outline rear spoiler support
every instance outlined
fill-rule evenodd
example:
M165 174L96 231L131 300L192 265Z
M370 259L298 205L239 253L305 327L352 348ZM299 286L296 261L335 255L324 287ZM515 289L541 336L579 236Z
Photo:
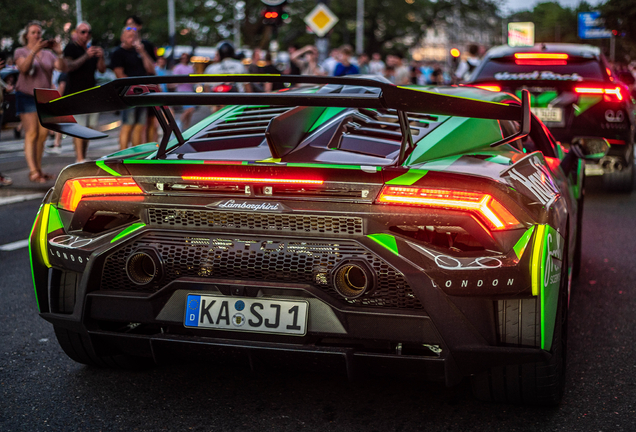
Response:
M173 132L179 144L180 145L186 143L179 129L170 109L166 106L162 106L158 107L156 106L151 108L158 120L163 131L163 136L156 155L156 159L160 159L165 157L168 143Z
M414 148L413 138L412 137L410 125L407 112L403 111L397 111L398 117L399 122L402 133L402 138L399 155L395 165L400 166L403 164Z
M530 95L529 90L523 89L521 96L522 118L520 122L520 131L512 135L494 143L490 144L490 147L497 147L514 141L526 137L530 133L531 127Z

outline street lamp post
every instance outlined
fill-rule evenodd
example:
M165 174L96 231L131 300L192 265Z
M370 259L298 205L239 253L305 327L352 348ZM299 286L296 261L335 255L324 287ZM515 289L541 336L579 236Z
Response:
M363 39L364 31L364 0L357 0L357 8L356 31L356 54L361 54L364 50L364 43Z
M76 12L77 22L78 24L83 21L82 16L82 9L81 0L76 0Z
M174 53L176 42L175 35L176 31L175 20L175 5L174 0L168 0L168 16L169 38L169 44L171 48L170 54L167 60L169 64L172 64L171 60L174 58Z

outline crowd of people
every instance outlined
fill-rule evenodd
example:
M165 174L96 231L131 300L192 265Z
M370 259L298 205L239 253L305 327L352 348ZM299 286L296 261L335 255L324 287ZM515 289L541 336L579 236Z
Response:
M49 131L39 123L34 96L34 88L56 88L62 96L95 87L95 74L104 74L109 67L117 78L145 76L187 75L195 72L188 53L181 54L176 65L168 70L166 58L157 55L156 47L150 42L141 38L143 22L139 17L132 15L126 19L120 34L120 45L112 51L108 63L104 49L91 45L91 25L81 21L71 33L70 40L63 49L60 37L51 39L43 38L43 26L37 21L29 22L20 33L19 40L22 46L15 51L7 66L16 68L19 73L15 86L0 79L0 88L15 92L16 112L20 119L24 139L25 157L30 171L29 180L36 183L44 183L54 180L54 175L42 171L42 158ZM244 73L341 76L358 74L382 76L396 85L419 84L447 84L456 82L475 67L471 58L457 70L457 76L452 75L441 63L409 61L398 51L390 53L383 59L379 53L354 55L353 47L346 45L332 49L326 59L320 63L317 47L310 45L299 48L291 45L288 50L288 61L279 65L268 50L254 49L251 59L241 59L229 42L223 42L217 46L216 58L205 70L205 74L240 74ZM119 141L120 149L146 142L154 142L157 138L157 121L145 106L122 110ZM280 90L285 84L279 83L207 83L204 91L266 92ZM196 106L183 106L178 119L179 128L185 129L190 126ZM78 138L73 139L77 163L86 160L88 141ZM78 124L96 129L99 119L99 114L75 115ZM193 92L193 84L162 85L163 91ZM49 152L59 153L61 135L59 134ZM0 186L11 185L11 179L0 174Z
M420 85L443 85L457 83L466 77L478 63L479 46L470 47L476 54L468 56L469 67L464 66L463 61L455 74L444 62L408 60L400 51L391 52L383 59L380 53L376 52L370 55L362 53L355 57L351 45L345 45L331 50L328 57L322 62L318 63L318 49L311 45L300 48L290 47L290 73L293 74L293 65L298 65L300 75L317 75L340 76L357 74L383 76L392 83L399 85L415 84Z

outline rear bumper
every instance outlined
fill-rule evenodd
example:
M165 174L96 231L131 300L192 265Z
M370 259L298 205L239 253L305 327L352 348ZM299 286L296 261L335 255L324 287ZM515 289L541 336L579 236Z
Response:
M158 364L175 358L179 359L206 356L238 356L252 363L255 359L282 358L293 364L318 365L322 368L335 368L346 372L349 379L367 375L410 377L453 385L459 383L463 377L486 370L492 367L547 361L552 354L536 348L473 346L456 347L452 352L442 346L440 353L429 349L414 353L406 347L397 347L391 352L380 352L352 346L332 346L316 343L287 343L266 341L240 340L229 338L157 333L150 335L123 334L101 330L87 330L88 335L100 347L101 355L124 353L152 358ZM74 323L53 314L42 314L43 318L57 325L76 329Z
M395 247L389 248L364 235L351 235L347 238L333 239L262 235L142 228L122 240L115 240L116 230L85 246L69 249L51 240L56 232L50 233L47 246L51 269L34 259L33 268L42 317L55 325L92 337L105 355L124 353L160 359L187 349L233 350L248 356L265 353L284 353L334 358L351 376L359 371L413 374L426 379L441 380L451 385L472 374L485 371L492 367L543 361L551 355L541 348L498 345L495 305L500 298L530 298L530 250L500 255L495 262L476 267L471 257L468 261L442 262L409 245L408 239L395 237ZM188 328L184 327L185 299L189 292L237 296L305 299L312 305L307 336L302 337L259 334ZM316 267L326 259L331 267L349 255L363 256L378 273L380 296L356 301L345 300L326 285L318 284L310 271L308 279L299 272L290 282L292 272L281 257L283 268L272 274L249 276L248 272L258 271L274 252L278 254L314 256ZM122 268L128 256L141 246L157 248L171 267L165 272L173 275L153 289L134 289ZM235 258L222 258L225 267L216 264L212 273L199 269L203 261L196 251L207 250L212 246L201 246L207 239ZM243 277L227 266L230 259L237 263L240 249L254 261L245 268ZM70 305L62 302L60 292L72 285L74 302ZM44 255L38 247L42 242L33 242L32 256ZM332 243L337 243L338 253L331 251ZM184 274L195 262L191 275ZM234 242L233 246L226 243L227 238Z
M427 307L433 312L367 309L363 310L353 307L338 307L332 300L307 286L283 287L301 292L309 302L311 313L306 336L285 336L187 328L183 326L187 293L211 293L215 288L222 287L223 294L251 294L244 284L226 281L186 281L178 280L151 295L98 291L86 292L81 282L76 303L71 313L41 313L42 318L57 326L92 337L104 356L122 353L153 358L158 364L174 356L181 357L187 352L217 355L229 351L246 359L256 356L282 355L294 359L321 358L312 364L332 363L353 378L359 374L407 376L455 385L465 376L485 371L492 367L543 361L551 357L549 352L536 348L496 346L495 317L490 300L465 298L455 304L439 290L432 290ZM260 294L274 299L282 290L260 286ZM494 333L485 339L481 334L488 327Z

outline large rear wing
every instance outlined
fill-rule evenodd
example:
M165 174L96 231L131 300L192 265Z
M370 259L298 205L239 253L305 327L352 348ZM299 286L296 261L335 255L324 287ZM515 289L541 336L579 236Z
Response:
M35 89L37 111L42 125L50 129L86 139L93 139L105 136L74 123L73 115L120 110L135 107L152 107L164 131L164 137L156 157L164 155L172 131L181 143L182 137L167 107L182 105L262 105L392 109L397 111L403 136L403 144L400 159L404 158L413 146L406 112L502 120L519 121L522 127L519 133L493 144L500 145L517 139L530 131L530 108L528 94L524 92L521 104L493 102L449 95L437 92L398 86L373 78L328 77L256 74L232 75L193 74L189 75L137 77L118 79L103 85L62 97L54 90ZM220 82L264 82L348 86L354 86L378 90L357 93L351 92L343 93L282 91L275 93L219 93L209 92L197 93L161 92L158 84L203 83L215 83Z

